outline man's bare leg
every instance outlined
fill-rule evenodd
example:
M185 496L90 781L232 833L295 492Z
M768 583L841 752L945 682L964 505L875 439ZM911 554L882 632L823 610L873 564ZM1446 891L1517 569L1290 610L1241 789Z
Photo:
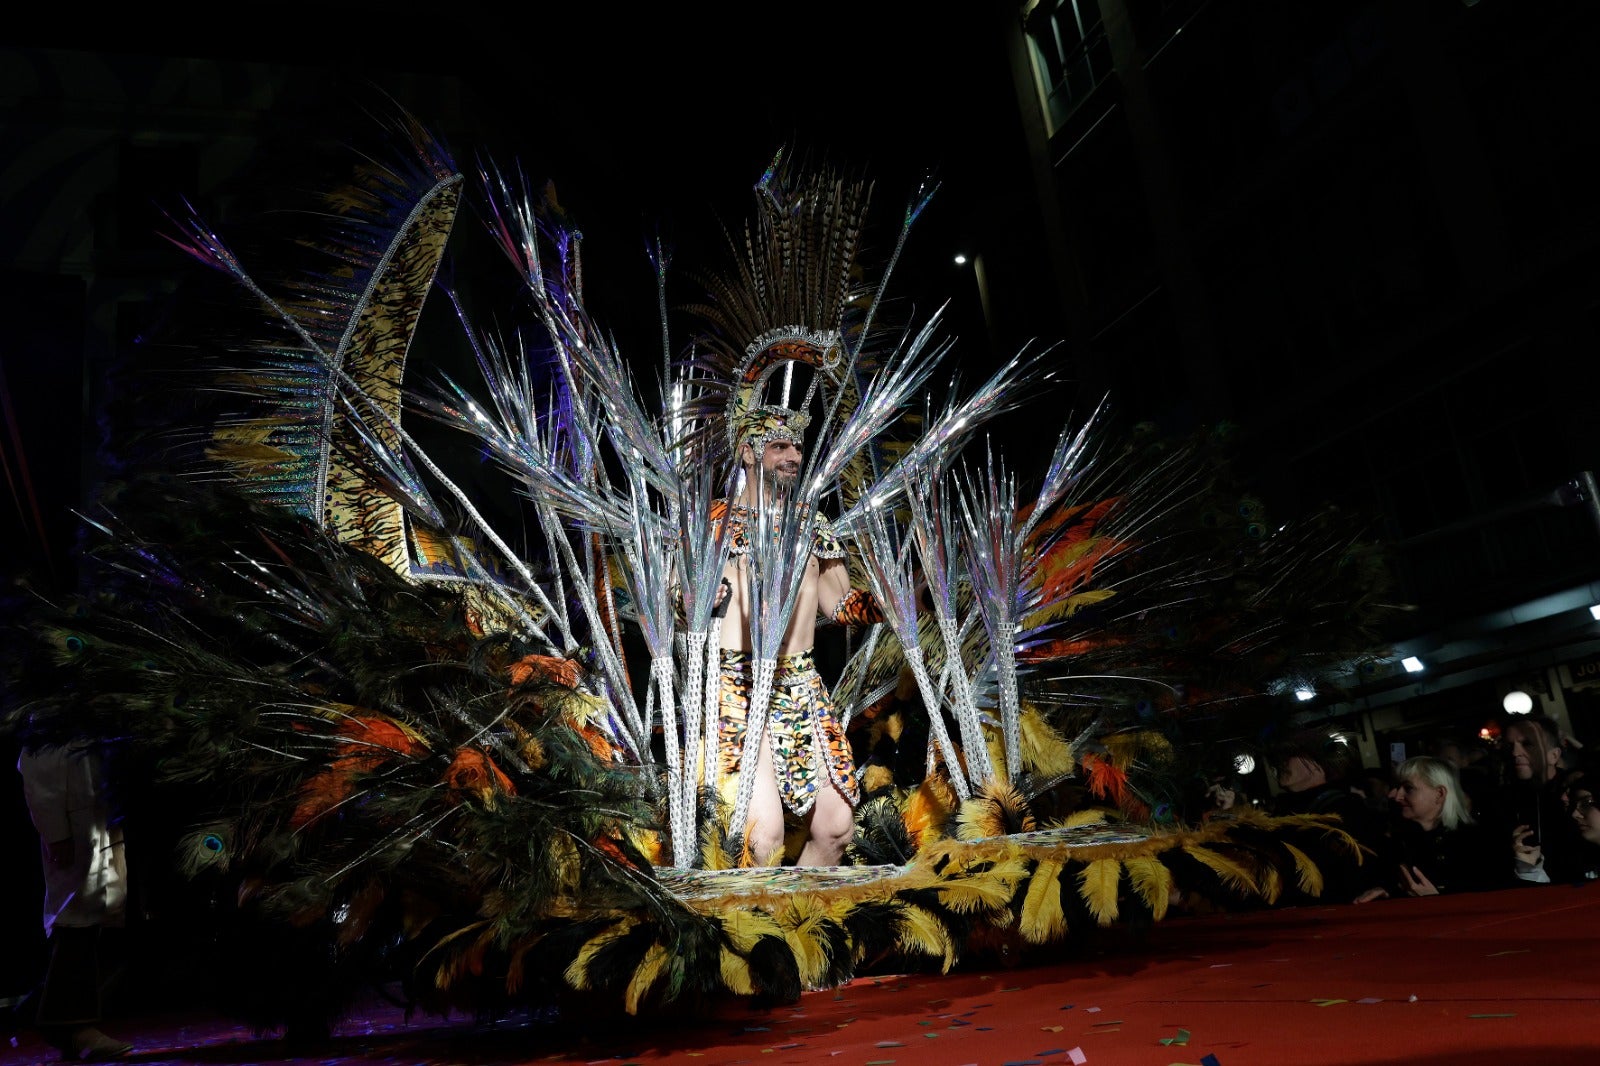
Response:
M797 861L800 866L837 866L854 833L854 811L847 798L831 782L819 795L807 821L808 832L806 842Z
M782 865L785 836L784 811L778 788L769 733L762 736L756 769L756 777L748 814L747 836L750 855L757 865Z

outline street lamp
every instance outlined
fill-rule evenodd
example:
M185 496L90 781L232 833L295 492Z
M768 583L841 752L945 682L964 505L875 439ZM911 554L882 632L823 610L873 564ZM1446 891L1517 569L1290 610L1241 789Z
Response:
M1515 715L1525 715L1532 711L1534 703L1532 696L1528 693L1520 689L1515 689L1505 694L1502 703L1504 709L1507 713Z

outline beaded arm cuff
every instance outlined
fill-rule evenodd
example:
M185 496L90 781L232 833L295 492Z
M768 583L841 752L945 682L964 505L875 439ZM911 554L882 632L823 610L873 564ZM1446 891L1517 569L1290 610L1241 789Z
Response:
M871 592L858 588L852 588L841 600L830 617L838 624L850 626L863 626L884 621L884 613L881 606Z

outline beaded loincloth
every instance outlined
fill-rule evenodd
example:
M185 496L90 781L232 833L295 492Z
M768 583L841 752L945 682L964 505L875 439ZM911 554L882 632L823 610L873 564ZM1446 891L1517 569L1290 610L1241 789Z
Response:
M831 784L853 804L859 799L859 786L853 759L843 729L834 714L830 695L815 667L810 651L777 659L767 724L780 796L786 809L800 816L810 811L820 790ZM721 651L721 681L719 727L719 771L725 780L739 774L752 684L752 655L747 652L725 650Z

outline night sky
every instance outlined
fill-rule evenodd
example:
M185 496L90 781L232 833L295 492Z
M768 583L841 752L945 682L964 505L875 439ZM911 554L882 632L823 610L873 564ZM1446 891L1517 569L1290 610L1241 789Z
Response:
M641 270L644 240L656 230L692 260L723 218L735 222L751 207L750 186L779 146L875 179L872 225L886 245L906 200L925 174L940 182L940 192L918 226L901 274L900 291L924 305L956 295L976 312L972 280L951 266L953 252L1034 224L1030 215L992 220L978 207L1000 188L1013 205L1033 194L997 9L952 20L909 2L780 5L530 5L519 9L468 0L444 5L291 2L231 11L189 3L162 5L157 20L144 14L93 23L50 17L0 33L0 43L130 54L194 57L280 64L305 73L279 107L286 132L278 154L292 154L295 129L311 137L359 131L360 110L384 93L394 93L428 126L452 126L449 101L430 114L431 102L415 93L416 75L457 78L462 88L460 127L446 137L464 168L482 151L556 184L564 206L581 222L595 272Z

